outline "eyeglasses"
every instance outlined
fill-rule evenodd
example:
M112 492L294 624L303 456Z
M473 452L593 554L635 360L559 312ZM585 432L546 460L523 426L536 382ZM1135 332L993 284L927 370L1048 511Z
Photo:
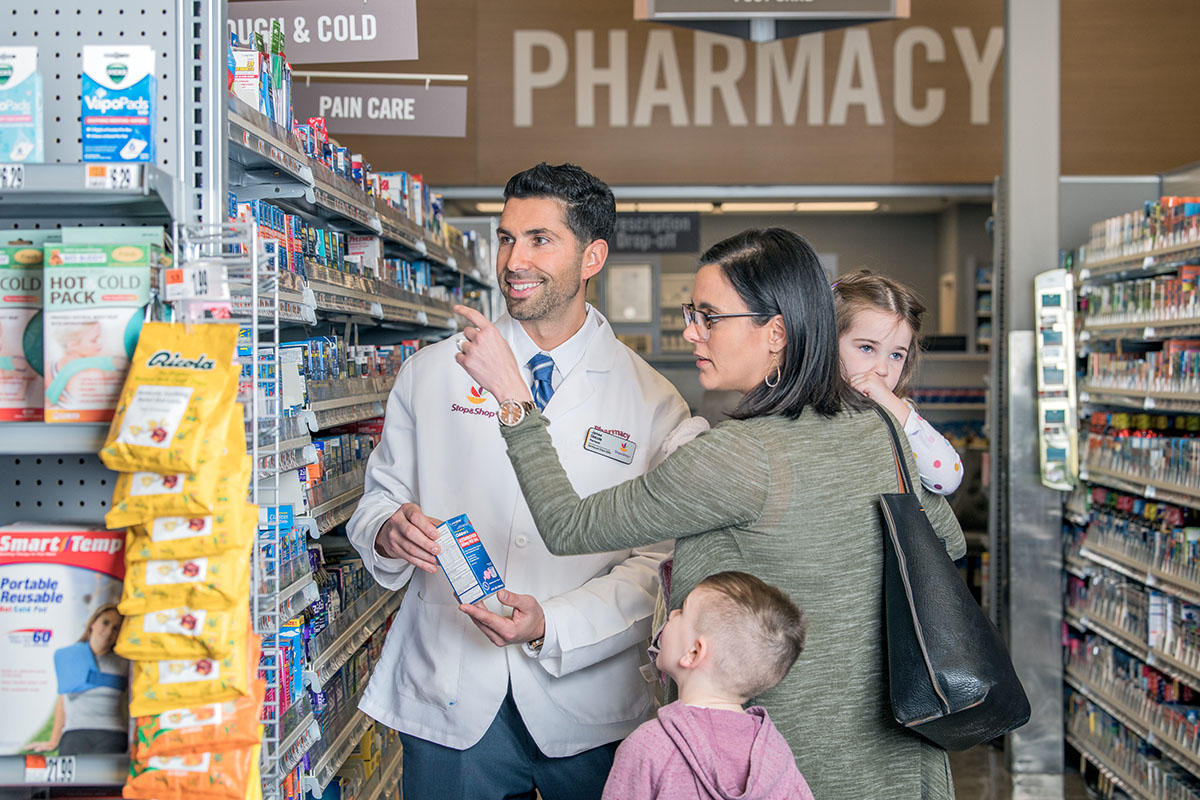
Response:
M682 304L685 328L697 323L696 328L702 341L708 341L713 323L719 319L742 317L763 317L772 315L763 313L751 312L727 313L715 314L696 309L693 303Z

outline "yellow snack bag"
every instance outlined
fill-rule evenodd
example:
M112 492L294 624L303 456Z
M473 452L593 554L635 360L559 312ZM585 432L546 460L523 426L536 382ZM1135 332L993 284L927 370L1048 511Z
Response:
M217 504L246 499L251 466L246 455L242 405L234 402L230 408L228 421L224 429L207 437L200 454L201 464L198 472L161 474L147 471L120 473L113 492L112 506L105 519L107 527L116 528L146 523L157 517L211 514Z
M152 560L189 558L233 550L243 551L254 541L258 522L258 506L239 501L226 506L218 505L213 514L205 516L164 517L153 520L150 524L133 526L126 532L126 558L128 562Z
M132 800L240 800L246 797L250 780L256 773L261 745L256 744L250 747L212 752L194 753L172 756L152 756L145 760L135 759L131 761L129 776L122 792L123 797Z
M207 657L218 658L236 651L238 641L249 624L249 602L236 606L228 611L212 611L181 606L126 616L116 643L113 648L114 652L129 660L151 660Z
M214 611L229 610L236 605L248 605L251 548L243 548L209 556L200 556L182 559L164 559L128 562L121 599L118 609L125 617L178 606Z
M167 756L252 746L261 740L259 718L266 689L265 681L258 679L253 682L251 695L187 708L172 709L156 715L137 718L135 723L134 758L144 761L152 756Z
M233 359L238 326L225 324L203 324L187 325L155 322L144 325L100 458L108 468L121 472L194 473L199 470L206 429L220 428L236 395L239 370Z
M257 675L261 646L260 637L248 632L238 643L233 653L218 659L206 657L133 662L130 696L130 715L137 717L151 716L179 708L237 699L251 693Z

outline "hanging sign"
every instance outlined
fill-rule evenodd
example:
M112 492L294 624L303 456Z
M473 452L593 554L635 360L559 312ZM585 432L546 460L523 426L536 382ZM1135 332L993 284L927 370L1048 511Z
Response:
M285 37L284 52L291 64L306 64L414 60L418 58L417 28L415 0L252 0L248 2L229 2L228 7L228 28L243 43L251 43L254 33L260 33L270 44L273 21L278 21Z
M702 19L706 18L741 19L753 17L768 17L778 19L837 19L864 18L876 20L886 18L907 17L909 13L909 0L805 0L801 2L794 0L635 0L635 18L661 21L669 19Z
M467 88L463 86L444 86L402 85L313 81L309 83L299 79L293 82L293 101L296 117L323 116L330 133L444 137L464 137L466 133Z
M631 214L618 214L613 237L609 244L613 253L695 253L699 251L699 215L695 213L635 213Z

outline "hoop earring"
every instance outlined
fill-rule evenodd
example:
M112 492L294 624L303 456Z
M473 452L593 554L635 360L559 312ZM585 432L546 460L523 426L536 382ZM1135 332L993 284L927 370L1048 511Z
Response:
M770 388L775 388L779 383L781 379L781 368L779 364L775 362L774 369L774 381L771 381L772 373L768 372L764 379L764 384Z

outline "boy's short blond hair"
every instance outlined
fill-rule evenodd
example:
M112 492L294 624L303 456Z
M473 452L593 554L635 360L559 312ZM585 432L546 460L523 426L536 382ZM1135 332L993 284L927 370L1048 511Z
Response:
M778 684L789 671L804 647L808 623L805 614L782 590L744 572L726 571L706 577L695 588L708 590L697 599L701 604L696 633L707 637L713 645L715 677L727 691L747 699L754 697Z

